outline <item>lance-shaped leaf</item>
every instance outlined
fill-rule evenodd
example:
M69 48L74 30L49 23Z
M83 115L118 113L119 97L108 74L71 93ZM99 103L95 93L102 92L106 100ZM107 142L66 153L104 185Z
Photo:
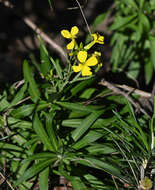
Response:
M29 85L29 88L28 89L32 100L35 102L40 98L40 92L36 83L35 79L34 79L32 70L29 65L27 61L25 59L23 66L24 77L25 81L27 81Z
M51 151L54 151L53 146L52 147L51 142L43 126L43 125L39 119L38 115L39 114L35 113L33 123L33 127L35 131L38 135L40 138L40 139L46 148Z
M72 134L72 138L76 141L81 137L82 137L83 134L90 128L100 115L102 115L104 111L102 110L98 111L93 112L83 120L80 126L74 130Z
M39 178L39 184L40 190L48 190L49 189L48 186L48 181L49 171L49 167L46 168L40 173Z
M75 144L73 146L74 149L79 149L84 147L90 144L91 143L95 142L95 141L103 136L103 134L92 130L90 131L79 141Z
M40 52L41 66L41 73L42 71L43 75L47 75L49 72L51 68L51 64L49 58L48 52L43 42L43 41L39 35L38 37L40 41Z
M25 83L20 90L19 90L10 104L9 108L10 107L11 107L17 104L19 104L17 103L23 99L25 95L25 91L27 90L27 83Z
M17 180L16 185L18 185L27 180L31 178L36 175L44 169L51 165L55 160L56 159L48 159L41 161L38 163L34 165L25 171L23 175Z

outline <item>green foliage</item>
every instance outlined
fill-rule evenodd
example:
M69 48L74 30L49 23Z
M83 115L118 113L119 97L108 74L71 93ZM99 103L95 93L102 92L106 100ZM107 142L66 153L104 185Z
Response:
M115 72L119 70L125 70L129 76L135 79L140 75L141 75L140 71L144 69L145 77L145 83L148 85L153 77L155 60L154 62L154 53L155 46L154 41L154 29L155 25L154 12L155 8L152 0L146 1L148 0L139 0L135 1L133 0L129 0L125 1L115 0L115 11L116 11L115 15L114 20L110 28L114 33L111 40L111 45L113 46L112 57L111 56L112 70Z
M64 176L71 183L74 190L118 190L130 189L136 190L141 188L150 189L155 178L155 104L154 107L154 113L151 119L144 115L140 114L136 114L132 106L124 96L111 94L111 91L98 85L98 80L97 76L93 75L89 77L81 77L79 72L76 76L72 69L71 61L76 62L72 57L65 66L59 59L55 59L50 55L45 46L43 41L39 36L40 44L40 63L36 62L33 55L30 56L31 61L25 60L23 64L23 73L24 79L17 86L13 85L8 89L4 90L0 95L0 160L1 172L5 177L4 167L9 173L9 182L16 188L23 190L32 189L35 184L39 184L39 189L44 190L53 189L55 182L60 176ZM111 42L113 46L112 60L112 68L114 72L119 68L123 70L127 69L128 73L135 78L139 75L140 68L144 65L146 81L147 85L151 80L153 75L155 63L154 50L155 52L155 38L153 32L154 22L152 14L155 8L154 1L115 0L116 8L116 14L115 19L110 28L114 32ZM105 12L96 18L94 22L93 29L107 16ZM53 2L49 0L51 8Z
M11 173L9 180L14 186L22 190L30 189L35 181L39 181L39 185L41 190L50 189L53 183L48 180L53 176L56 178L63 176L72 183L74 190L95 189L101 190L104 189L117 189L115 183L122 189L126 183L133 189L137 188L142 175L142 168L150 179L152 175L149 171L154 157L154 115L151 121L147 120L146 116L136 117L131 106L124 97L120 96L108 95L110 92L103 88L102 91L97 84L97 78L93 77L89 79L78 82L72 77L72 73L67 77L69 67L63 71L63 66L48 55L45 46L41 40L41 64L35 65L29 63L25 60L23 65L24 83L10 94L9 90L3 93L0 100L0 124L2 136L0 143L1 156L0 161L3 168L4 159L7 164L7 168ZM52 74L46 71L52 68ZM116 179L114 184L113 177Z

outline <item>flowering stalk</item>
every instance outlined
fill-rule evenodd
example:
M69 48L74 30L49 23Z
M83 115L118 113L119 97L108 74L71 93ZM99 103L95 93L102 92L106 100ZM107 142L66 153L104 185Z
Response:
M88 44L84 46L83 43L80 43L79 47L76 41L77 35L79 31L78 27L76 26L75 26L71 28L71 31L66 30L62 30L61 33L62 36L67 39L71 39L71 42L66 46L67 50L71 50L71 52L69 52L69 54L71 61L74 61L74 64L72 66L73 71L76 73L78 73L78 72L83 76L89 76L93 75L92 68L92 67L97 65L96 69L93 71L96 71L97 72L102 65L103 64L99 62L99 58L101 55L101 53L96 51L93 53L89 54L88 51L91 47L97 43L104 45L104 37L102 36L98 33L91 34L92 38L93 36L93 41L92 41Z

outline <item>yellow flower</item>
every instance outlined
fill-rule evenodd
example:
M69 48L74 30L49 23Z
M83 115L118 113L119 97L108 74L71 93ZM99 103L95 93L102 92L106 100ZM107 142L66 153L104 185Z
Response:
M92 35L94 39L94 41L95 43L104 44L104 36L99 35L101 34L96 33L94 34L92 34Z
M97 67L95 71L96 72L102 67L102 63L100 62L101 52L96 51L91 55L97 58L98 59L98 63Z
M98 62L97 58L95 56L91 56L91 57L87 59L88 54L87 53L86 51L79 51L78 55L77 56L77 57L79 61L80 62L78 66L72 66L73 71L76 72L80 72L81 70L82 76L88 76L92 75L91 69L90 66L95 66Z
M93 35L92 33L93 39L93 41L92 41L84 47L85 50L89 50L95 43L104 44L104 36L102 36L98 33L94 33Z
M77 33L78 35L79 30L77 26L75 26L71 28L71 31L65 30L63 30L62 29L61 34L64 38L71 39L71 42L66 46L68 50L72 50L75 46L76 42L75 40Z

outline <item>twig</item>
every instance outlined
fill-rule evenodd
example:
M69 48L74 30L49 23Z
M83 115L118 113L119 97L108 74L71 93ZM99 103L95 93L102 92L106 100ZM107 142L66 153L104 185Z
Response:
M100 82L99 83L99 84L105 86L117 94L119 94L125 97L135 108L139 108L139 109L143 114L147 115L147 118L148 116L151 120L151 116L149 115L148 114L138 103L133 101L133 100L128 94L121 90L113 84L109 82L104 79Z
M0 175L6 182L11 189L11 190L15 190L11 184L1 172L0 171Z
M129 92L131 92L141 96L145 98L151 98L152 96L152 94L138 89L136 89L132 87L126 85L122 85L116 84L116 86Z
M112 179L114 183L117 190L119 190L118 186L115 179L113 175L112 174Z
M30 99L32 97L30 96L29 96L25 98L16 103L14 106L16 106Z
M79 6L78 6L76 7L70 7L66 9L68 10L74 10L79 9ZM82 7L80 8L84 8L84 7L88 0L86 0L84 4L83 5L79 5Z
M83 11L81 6L78 0L74 0L76 1L78 5L84 20L87 27L88 31L90 34L91 36L91 31L86 18Z
M13 86L15 90L19 88L22 84L24 84L25 81L23 80L25 79L18 81L13 84Z
M32 30L36 32L36 34L40 35L42 39L46 42L54 49L62 56L63 56L63 59L64 57L66 61L67 59L67 57L63 49L46 34L37 27L29 18L26 17L22 19L24 20L24 21Z
M52 48L60 54L62 59L66 61L68 61L67 57L62 47L60 46L45 33L38 28L39 27L35 25L29 18L25 17L26 18L22 18L25 24L31 28L35 33L36 31L36 34L40 35L43 40L48 43L51 47ZM0 0L0 3L3 3L3 5L9 8L13 9L15 7L7 0ZM18 15L20 14L15 13Z

